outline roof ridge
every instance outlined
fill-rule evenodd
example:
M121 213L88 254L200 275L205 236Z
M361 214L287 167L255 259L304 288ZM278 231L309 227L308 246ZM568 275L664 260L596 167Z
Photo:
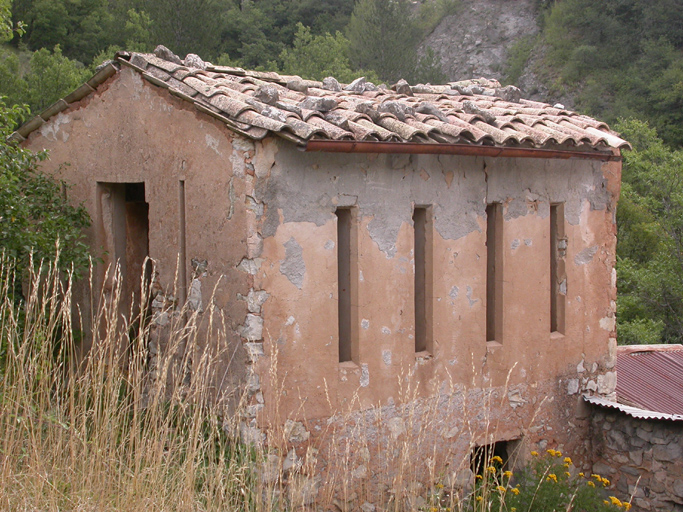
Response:
M21 141L51 117L92 93L119 70L122 65L137 72L147 81L194 105L198 109L221 120L230 130L259 141L270 133L305 147L311 140L343 143L388 140L404 143L443 146L466 145L484 145L510 149L553 150L544 157L618 159L618 150L631 147L604 124L566 109L522 99L519 88L485 78L466 80L439 85L423 84L411 85L403 79L389 87L384 84L376 85L361 76L347 85L330 76L320 81L273 72L254 71L228 66L216 66L191 53L182 59L163 46L158 46L153 53L117 52L113 60L104 64L90 81L19 128L13 136ZM308 122L316 116L333 123ZM572 129L559 126L561 122L571 123Z

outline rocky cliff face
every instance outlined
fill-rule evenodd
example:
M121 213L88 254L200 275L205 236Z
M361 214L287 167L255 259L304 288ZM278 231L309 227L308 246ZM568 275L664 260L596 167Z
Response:
M462 0L460 8L456 14L445 17L432 33L423 41L422 48L431 48L438 57L448 80L455 81L481 77L492 78L500 80L504 78L509 49L522 37L533 36L539 32L534 4L534 0ZM547 92L530 70L532 66L528 66L517 84L523 91L524 97L548 101Z

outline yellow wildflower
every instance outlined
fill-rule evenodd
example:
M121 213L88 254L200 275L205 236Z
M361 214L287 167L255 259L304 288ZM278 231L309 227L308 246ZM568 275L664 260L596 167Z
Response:
M588 485L592 487L595 487L595 485L592 481L588 481L587 484Z
M536 451L532 451L530 452L532 456L539 456L539 453Z
M610 485L610 481L606 478L602 478L601 481L602 482L604 487L606 487Z
M565 456L564 461L566 464L571 464L573 463L570 457L566 457Z
M612 505L615 505L622 508L623 504L617 497L613 496L609 496L609 498L611 502Z
M437 483L435 487L438 489L443 489L444 487L445 486L441 483Z
M492 463L497 462L501 464L503 463L503 462L502 458L498 456L495 456L491 458L491 461Z
M476 499L476 501L480 502L483 501L483 497L481 496L477 496Z
M582 472L581 472L577 475L582 478L586 475Z
M511 478L513 474L512 471L508 471L510 470L503 472L503 476L507 478Z
M603 503L606 505L610 505L610 502L607 500L603 500Z
M549 454L552 456L555 456L556 452L554 449L548 449L547 452Z
M512 512L517 512L517 511L516 507L513 507L509 510Z
M591 477L597 479L595 480L601 481L602 479L602 477L598 474L592 474Z
M496 468L493 466L489 466L488 468L487 466L487 471L490 473L494 473L496 472Z
M517 487L513 488L512 487L511 492L515 495L519 495L520 491Z
M476 479L483 479L483 476L478 474L476 475Z
M557 476L553 473L550 473L546 479L548 481L555 481L553 482L557 483Z
M570 472L565 472L565 474L567 477L571 477L571 476Z
M562 465L564 466L562 467L568 468L571 466L567 463L566 463Z
M627 502L623 502L623 506L627 511L631 509L632 505L631 503Z

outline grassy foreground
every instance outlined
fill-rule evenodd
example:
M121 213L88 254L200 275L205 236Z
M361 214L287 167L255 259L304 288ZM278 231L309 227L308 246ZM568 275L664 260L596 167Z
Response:
M328 476L319 493L319 502L305 506L290 494L299 466L290 469L273 448L246 446L239 441L237 418L215 404L208 392L212 378L212 356L193 352L194 361L182 356L164 358L162 364L154 361L147 342L151 333L143 318L125 323L119 313L120 292L116 289L98 299L101 305L91 323L96 326L99 340L87 355L77 354L72 325L75 310L70 283L46 266L24 280L29 293L24 301L15 300L13 266L0 258L0 511L201 511L372 510L450 512L497 512L629 510L630 504L599 492L610 483L598 475L584 475L573 467L571 459L552 449L546 454L531 453L531 465L514 475L499 457L485 453L479 473L463 491L435 477L430 483L412 481L409 471L401 471L401 481L393 480L394 499L368 494L353 502L335 499L334 486L350 487L352 477L347 470ZM188 311L170 321L168 352L186 353L185 346L221 346L221 339L199 340L198 317ZM401 457L409 468L420 454L410 452L410 445L399 440ZM184 368L192 366L192 380L183 379ZM264 467L270 467L276 474L264 479ZM215 337L226 331L224 327L209 330ZM339 459L348 456L340 445ZM204 311L204 320L217 312Z

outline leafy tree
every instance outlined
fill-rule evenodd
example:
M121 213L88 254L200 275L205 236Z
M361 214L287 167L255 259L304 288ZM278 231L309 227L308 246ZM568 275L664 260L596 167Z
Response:
M19 55L10 49L2 48L0 51L0 95L7 96L9 104L20 104L27 101L27 95L28 87L21 75L21 65Z
M417 83L443 84L447 79L447 78L441 67L438 57L434 52L432 48L427 47L423 56L419 58L417 65L413 74L413 80Z
M224 13L222 27L220 52L229 55L233 59L233 63L248 68L256 68L275 62L286 45L276 37L277 30L274 24L274 19L262 11L254 2L247 1L232 7Z
M30 60L30 70L24 77L28 88L27 98L31 109L37 112L41 111L76 88L89 77L89 73L80 63L70 60L62 54L60 46L58 44L52 52L46 49L40 49L33 54Z
M225 0L138 0L131 3L129 7L134 9L137 14L144 12L148 19L153 21L148 25L144 19L135 20L130 17L130 10L127 11L128 22L139 27L147 25L143 30L149 29L154 44L163 44L182 57L189 53L195 53L209 59L215 55L220 41L222 14L227 8Z
M618 232L617 263L619 296L618 301L618 330L620 343L683 343L683 174L683 151L670 150L657 135L656 131L641 121L631 120L619 123L618 128L624 137L632 143L634 150L624 154L623 178L622 192L617 217Z
M359 0L351 16L347 31L350 44L350 54L352 63L356 68L369 69L376 71L380 79L395 82L402 78L409 79L413 74L417 61L416 47L418 35L418 31L411 19L410 4L408 0Z
M21 40L32 50L60 46L67 57L88 64L96 54L111 43L112 39L118 31L115 30L114 19L109 9L108 0L14 0L13 7L14 19L23 21L26 25L26 33Z
M544 39L548 49L545 59L545 73L554 86L568 87L575 96L578 109L612 123L621 117L637 117L647 120L667 143L677 146L683 146L683 30L683 7L680 0L618 0L564 0L556 3L547 11L544 26Z
M312 34L310 29L299 22L292 49L286 49L281 53L282 69L284 73L295 74L307 78L320 80L331 75L343 83L349 83L362 74L370 81L379 81L373 73L364 73L354 72L351 68L348 56L349 42L340 31L333 36L328 33L316 36Z
M20 272L28 268L31 252L36 262L44 259L54 260L58 240L60 244L60 263L67 269L72 263L76 270L84 270L88 264L88 252L82 236L82 229L90 224L88 214L82 206L74 207L65 202L63 190L65 185L38 171L39 163L47 158L47 154L43 152L36 154L7 139L15 125L30 113L26 108L18 106L8 107L0 99L0 250L16 261L17 268Z

